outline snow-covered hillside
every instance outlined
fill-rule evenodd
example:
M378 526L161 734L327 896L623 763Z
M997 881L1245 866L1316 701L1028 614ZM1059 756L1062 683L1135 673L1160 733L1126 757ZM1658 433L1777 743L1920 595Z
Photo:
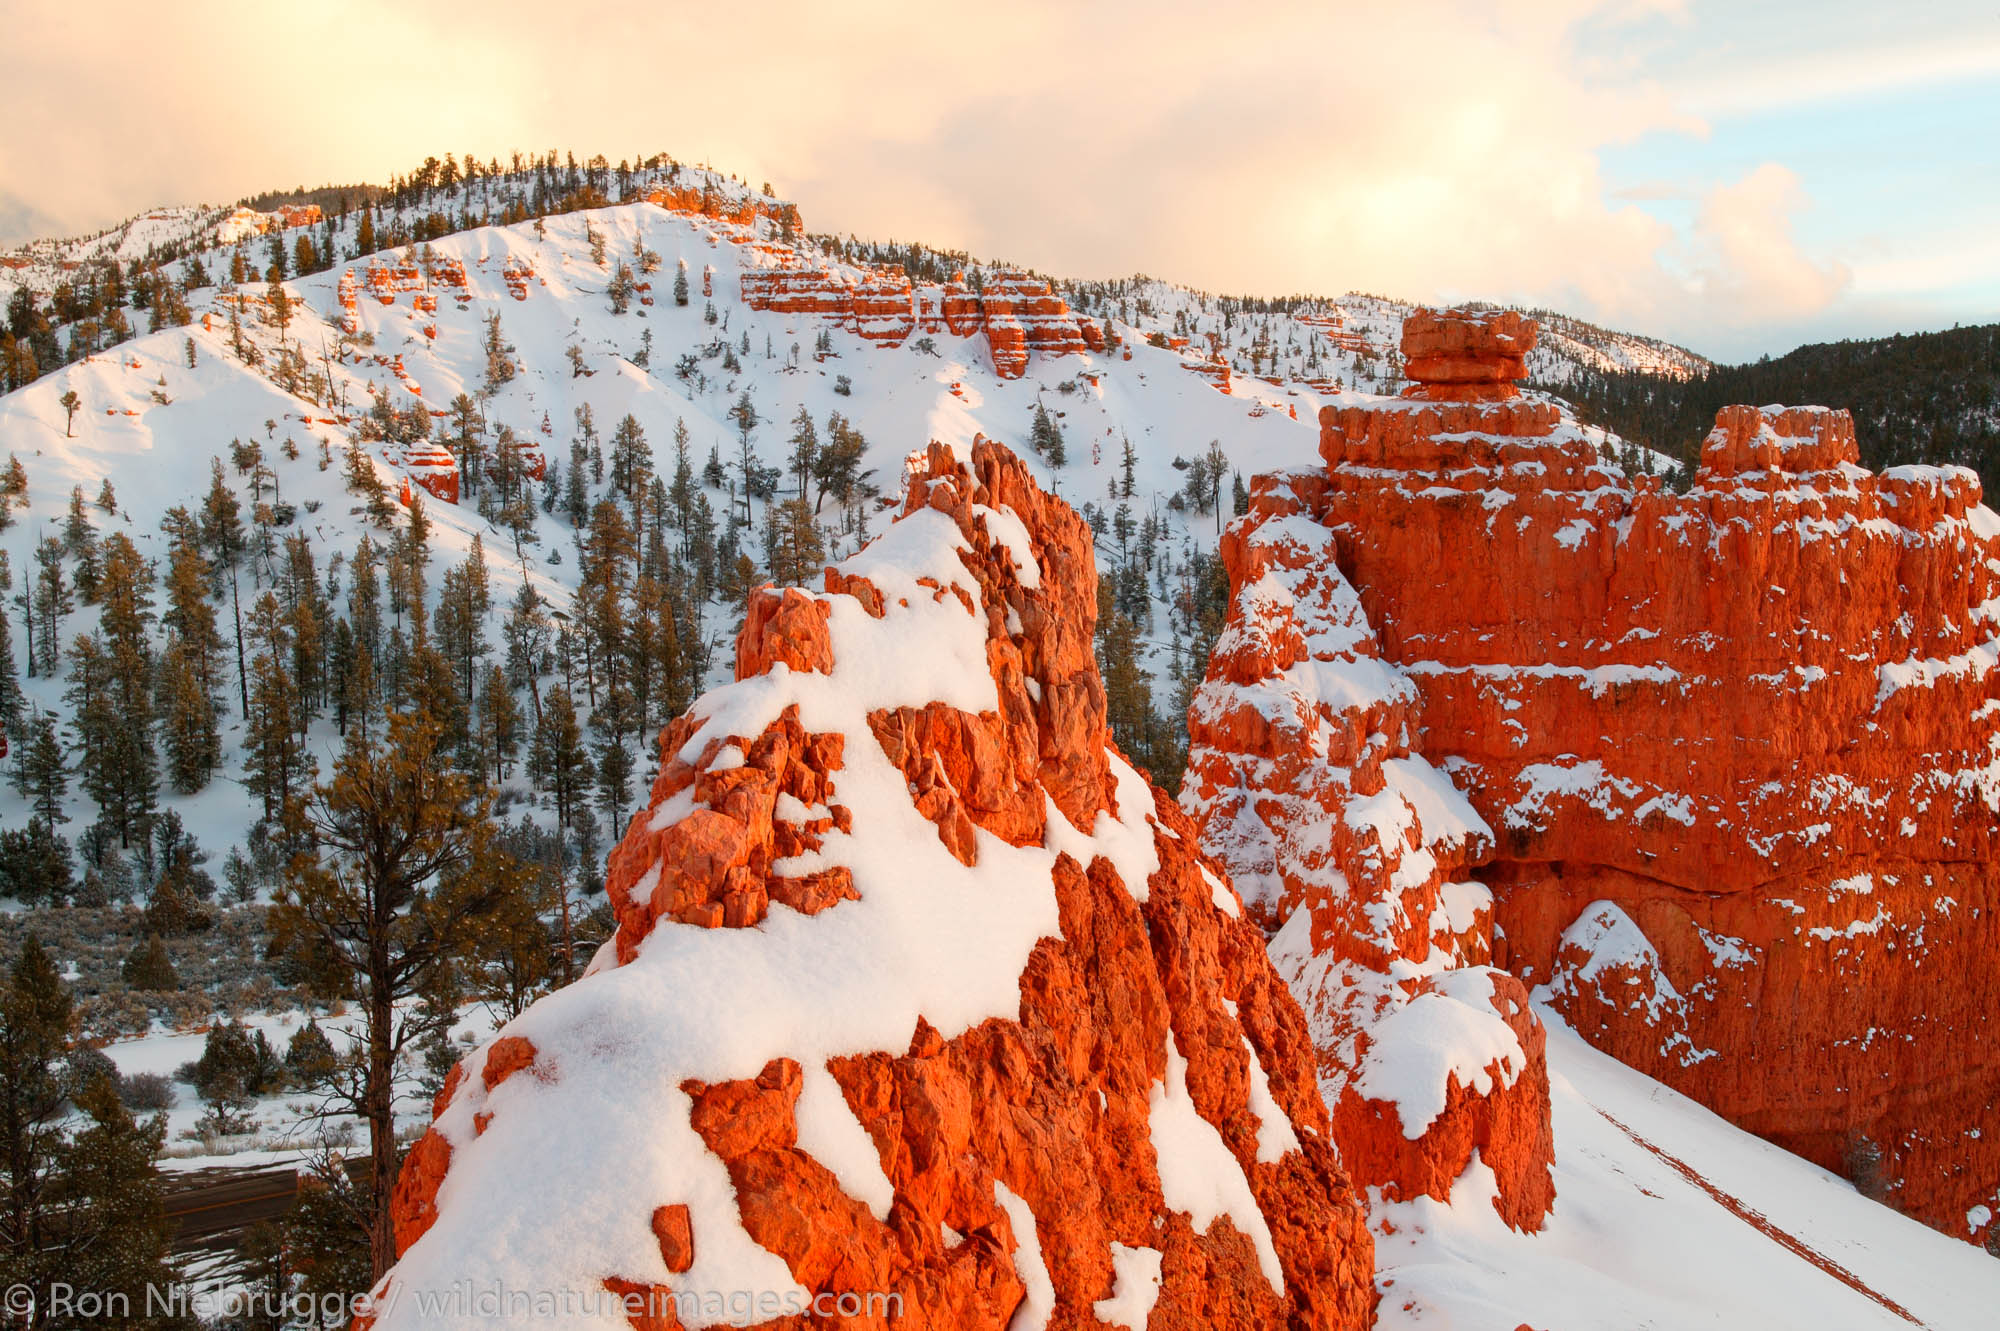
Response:
M89 236L36 239L0 256L0 305L12 298L16 290L24 288L46 297L89 263L112 261L129 267L219 242L226 233L232 241L245 235L241 227L225 233L223 227L233 209L204 205L176 205L149 210L104 231Z
M1266 314L1157 282L1067 287L1072 301L1111 323L1118 345L1108 353L1033 357L1023 379L1000 378L985 337L936 334L885 347L826 317L750 309L740 298L740 274L782 261L818 264L847 282L866 272L762 215L748 226L644 202L479 228L348 261L283 284L291 309L280 328L260 280L191 290L192 321L108 347L0 399L0 446L22 459L28 479L25 509L0 543L24 584L39 540L59 535L74 489L91 498L111 479L119 511L89 510L99 531L122 530L164 570L163 516L174 505L197 509L215 459L251 508L266 497L287 517L274 535L304 534L334 586L370 521L344 482L345 452L377 403L403 418L419 411L442 434L456 427L453 399L468 396L488 442L507 429L557 471L518 533L464 505L430 503L437 566L463 560L477 534L494 571L490 639L523 580L565 615L580 574L579 531L564 513L574 444L594 455L585 508L612 491L600 467L608 438L627 415L643 430L657 474L672 478L680 430L715 515L748 516L742 543L754 552L772 501L794 492L787 476L774 496L743 503L741 401L756 413L748 438L752 466L783 468L801 409L823 428L836 412L870 444L860 466L875 489L895 490L903 454L935 438L961 448L982 433L1030 454L1042 482L1096 518L1102 563L1119 560L1118 508L1154 537L1144 561L1156 614L1141 622L1141 651L1163 712L1178 631L1169 627L1170 572L1216 543L1222 516L1188 507L1189 464L1216 443L1237 478L1311 460L1318 408L1355 387L1392 388L1391 348L1405 307L1365 297ZM145 218L76 252L123 257L214 237L221 213L183 210ZM164 796L210 848L239 844L256 811L227 778L195 796ZM251 272L302 233L346 245L357 223L255 235L204 257L219 278L241 252ZM852 552L871 530L864 502L844 521L824 510L829 559ZM422 451L379 440L365 448L393 492ZM232 440L258 444L272 478L268 495L229 465ZM1045 406L1064 439L1062 466L1029 449L1037 406ZM756 196L719 176L689 171L679 186L744 206ZM66 715L62 674L25 681L30 706ZM731 640L734 612L718 598L692 628L713 645ZM497 316L511 379L491 383L487 320ZM614 312L611 288L622 267L636 285L624 313ZM324 721L311 737L325 771L337 741ZM64 641L95 626L88 606L61 624ZM1237 363L1226 394L1217 389L1216 354ZM260 587L277 576L270 554L246 573ZM73 788L69 812L80 827L92 821L87 801ZM25 816L12 791L0 793L0 816ZM17 660L27 657L23 615L14 615ZM650 744L635 738L641 780L650 768ZM241 716L229 716L224 744L240 738ZM727 674L726 652L715 652L710 678ZM242 755L230 751L222 775L239 775ZM684 271L689 303L671 294Z
M1218 522L1169 512L1186 479L1173 464L1220 440L1236 473L1300 463L1313 454L1318 393L1258 384L1254 395L1224 396L1185 369L1179 353L1136 344L1130 360L1093 357L1036 358L1021 381L996 377L982 336L881 349L816 318L750 311L735 296L745 248L720 242L711 225L646 203L446 236L410 255L413 262L462 263L467 287L426 314L404 292L386 305L364 294L357 304L359 337L342 334L341 276L370 266L365 259L285 284L296 304L284 331L264 321L264 285L197 293L194 324L140 336L47 376L0 401L0 444L24 463L28 501L0 542L24 584L38 540L59 536L74 488L93 499L109 478L119 500L116 514L88 511L100 534L121 530L164 567L163 515L175 505L198 509L215 458L251 509L250 483L231 466L231 440L257 443L274 480L264 497L297 510L276 535L305 534L323 571L372 529L363 504L342 482L347 444L377 397L402 414L420 407L439 421L457 394L474 395L489 440L505 425L568 474L581 411L589 411L601 455L619 420L629 415L641 426L660 474L673 475L675 433L684 423L697 472L714 452L727 478L705 492L718 518L731 511L744 438L730 412L747 393L758 417L749 446L764 466L783 466L793 419L802 407L822 426L836 410L870 442L862 465L879 488L894 490L904 454L934 438L963 447L979 432L1026 449L1037 403L1046 403L1066 440L1066 466L1039 465L1043 481L1076 504L1106 506L1127 437L1137 459L1131 507L1172 521L1176 544L1213 544ZM493 567L491 639L523 579L566 614L579 572L578 535L558 503L535 509L520 539L472 508L432 501L434 563L443 568L463 558L477 534ZM252 815L240 793L226 780L193 798L166 796L212 848L238 843ZM662 257L643 297L618 316L605 293L614 267L644 249ZM515 376L487 395L486 319L497 312ZM62 675L24 681L31 705L65 716ZM402 482L402 447L377 443L365 447L393 492ZM830 531L829 558L853 551L869 531L865 504L850 531ZM735 626L727 608L711 602L701 634L726 645ZM238 318L255 366L233 351L228 302L240 292L248 312ZM668 290L680 261L694 274L689 305L675 306ZM65 642L95 626L88 606L61 623ZM277 387L287 348L298 355L297 394ZM744 544L754 550L769 504L753 501ZM517 300L503 276L510 264L534 273ZM0 795L0 816L19 820L26 813L11 791ZM334 744L330 726L315 729L323 770ZM273 580L270 560L246 570L246 585ZM71 817L89 823L89 803L72 791ZM16 659L26 659L26 637L16 615ZM591 234L601 237L608 260L593 262ZM62 399L74 391L79 402L72 426ZM609 492L609 482L591 479L592 500Z

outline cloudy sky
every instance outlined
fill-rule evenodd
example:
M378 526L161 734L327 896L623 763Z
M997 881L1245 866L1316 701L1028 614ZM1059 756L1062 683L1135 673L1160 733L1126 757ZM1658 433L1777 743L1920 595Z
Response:
M268 187L383 178L431 155L562 149L620 159L661 151L775 184L817 229L938 243L1078 277L1149 273L1223 292L1372 291L1418 299L1485 298L1545 305L1737 359L1816 339L2000 320L2000 4L1955 0L1901 6L1840 0L1373 0L1366 4L1008 3L951 19L935 3L605 4L344 0L331 4L0 0L0 82L10 106L0 146L0 242L98 228L158 202L225 201Z

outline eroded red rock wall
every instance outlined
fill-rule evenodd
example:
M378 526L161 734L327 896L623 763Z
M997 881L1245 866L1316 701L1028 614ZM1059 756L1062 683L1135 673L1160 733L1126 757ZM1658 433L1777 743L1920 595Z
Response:
M1272 955L1306 1012L1342 1156L1355 1180L1396 1201L1422 1194L1445 1200L1476 1154L1496 1174L1498 1210L1516 1228L1538 1229L1552 1202L1550 1104L1543 1032L1516 980L1484 967L1493 950L1489 893L1467 878L1492 850L1492 833L1441 773L1411 751L1422 699L1417 688L1388 661L1336 559L1335 533L1312 516L1327 494L1323 473L1301 472L1259 479L1249 511L1223 537L1222 556L1233 591L1228 620L1190 711L1190 762L1180 800L1200 826L1203 848L1225 865L1271 943ZM1443 1111L1425 1120L1418 1109L1371 1095L1356 1074L1373 1063L1431 1067L1392 1019L1419 999L1436 1019L1427 1030L1504 1021L1513 1035L1502 1065L1435 1070L1434 1087ZM1473 970L1492 978L1485 990L1463 982Z
M1587 1038L1746 1127L1837 1170L1869 1142L1884 1155L1890 1202L1952 1234L1969 1235L1968 1212L2000 1195L2000 1042L1990 1017L2000 1000L2000 674L2000 527L1969 470L1917 467L1863 471L1847 414L1811 408L1724 410L1685 496L1618 474L1553 406L1513 396L1521 332L1450 317L1412 326L1404 348L1417 386L1403 402L1322 412L1323 473L1309 482L1306 511L1335 533L1335 562L1356 590L1385 655L1422 693L1415 748L1449 772L1494 831L1495 960L1552 997ZM1283 476L1253 486L1253 504L1292 501L1306 482ZM1604 902L1634 927L1608 927Z

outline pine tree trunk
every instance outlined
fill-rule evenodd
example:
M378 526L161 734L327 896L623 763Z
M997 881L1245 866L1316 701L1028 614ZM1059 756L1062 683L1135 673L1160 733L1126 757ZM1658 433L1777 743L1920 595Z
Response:
M25 589L19 603L24 613L24 627L26 634L26 677L31 678L36 677L35 618L32 605L28 600Z
M239 679L239 690L242 714L247 720L249 713L247 682L247 673L237 576L232 566L231 575L232 608Z
M369 1129L371 1165L371 1264L374 1277L379 1280L396 1259L391 1201L396 1169L393 1052L391 1046L394 1012L391 1000L386 936L378 936L371 948L371 971L368 994L368 1065L364 1115Z

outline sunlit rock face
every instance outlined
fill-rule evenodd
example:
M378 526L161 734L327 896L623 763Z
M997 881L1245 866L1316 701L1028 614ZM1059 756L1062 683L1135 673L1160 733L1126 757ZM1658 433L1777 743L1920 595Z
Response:
M1315 515L1326 499L1325 476L1315 471L1257 478L1247 514L1226 533L1221 551L1232 589L1228 621L1190 711L1190 763L1180 800L1201 828L1202 847L1226 866L1311 1022L1323 1095L1335 1111L1335 1135L1351 1176L1386 1200L1445 1198L1476 1156L1494 1171L1497 1209L1517 1229L1538 1229L1553 1200L1549 1087L1542 1029L1519 982L1492 967L1491 896L1470 871L1492 854L1492 832L1445 775L1414 751L1422 698L1414 683L1385 658L1353 587L1340 572L1335 532Z
M396 1189L400 1262L387 1278L379 1327L410 1324L411 1293L487 1281L634 1295L653 1328L720 1319L674 1305L675 1296L752 1289L804 1300L802 1318L761 1324L957 1328L1049 1326L1365 1328L1373 1320L1372 1243L1318 1092L1308 1028L1239 899L1199 855L1194 825L1112 748L1091 644L1097 585L1089 528L1003 448L980 439L965 460L938 444L910 459L903 516L815 591L763 589L749 607L732 685L710 692L662 735L662 773L610 862L608 889L620 926L581 981L537 1003L455 1071ZM893 1292L897 1310L853 1311L840 1294Z
M1410 749L1449 774L1493 839L1468 862L1492 892L1492 960L1544 994L1586 1038L1752 1130L1837 1170L1879 1151L1888 1201L1950 1233L1980 1233L2000 1190L2000 1042L1986 1018L2000 992L1989 958L2000 953L2000 518L1983 506L1977 476L1961 468L1861 469L1848 414L1819 408L1731 407L1721 412L1685 495L1621 475L1553 405L1516 395L1513 383L1534 328L1519 317L1444 312L1411 319L1403 347L1413 386L1401 401L1323 411L1320 470L1259 480L1251 504L1292 506L1348 589L1406 714ZM1220 854L1230 832L1204 832Z

